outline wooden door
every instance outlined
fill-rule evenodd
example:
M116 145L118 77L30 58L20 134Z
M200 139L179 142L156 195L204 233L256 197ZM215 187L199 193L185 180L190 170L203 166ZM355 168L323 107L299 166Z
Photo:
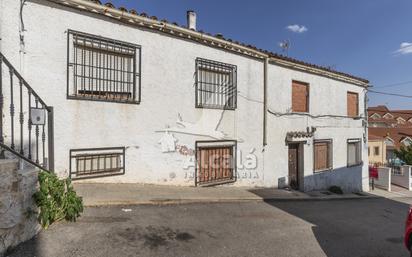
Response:
M288 152L289 156L288 158L289 162L289 184L291 188L295 189L299 189L299 144L289 144L289 148Z

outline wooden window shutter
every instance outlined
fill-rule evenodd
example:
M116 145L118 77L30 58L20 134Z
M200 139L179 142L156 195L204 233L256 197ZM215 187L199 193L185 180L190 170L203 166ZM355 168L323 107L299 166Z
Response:
M327 159L328 161L327 154L327 143L325 142L321 143L316 143L315 146L315 170L322 170L327 168Z
M295 112L308 112L309 110L309 100L309 85L305 83L294 81L292 83L292 111Z
M326 170L332 167L332 159L331 146L331 142L327 141L323 141L325 142L315 142L314 145L314 170L317 171Z
M359 103L358 94L353 92L347 92L347 115L350 117L357 117L359 114Z

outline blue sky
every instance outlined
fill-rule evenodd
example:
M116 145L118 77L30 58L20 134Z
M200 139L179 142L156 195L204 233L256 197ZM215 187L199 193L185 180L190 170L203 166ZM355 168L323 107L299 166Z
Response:
M244 1L240 0L209 0L205 1L195 0L113 0L112 3L117 7L135 8L139 13L143 12L171 21L175 21L182 25L186 24L186 10L192 9L196 11L198 16L198 28L213 34L220 33L227 37L262 48L277 52L282 52L278 43L287 39L291 41L289 56L312 63L325 66L330 66L338 70L368 79L376 90L405 95L412 95L412 43L412 21L412 0L314 0L308 1L300 0L279 0L275 1L265 0ZM406 109L412 109L412 98L405 98L374 94L370 93L369 105L386 104L391 108ZM400 85L386 86L409 81Z

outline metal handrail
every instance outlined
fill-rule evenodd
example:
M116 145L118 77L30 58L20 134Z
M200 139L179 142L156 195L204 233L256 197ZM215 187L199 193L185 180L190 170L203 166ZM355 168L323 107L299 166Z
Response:
M30 90L34 97L36 97L43 106L49 111L49 107L47 105L41 98L33 89L21 75L13 66L1 52L0 53L0 66L3 61L9 68L10 69L12 69L14 74L23 84L28 90Z
M5 158L4 150L8 151L35 166L43 170L50 171L54 171L54 156L53 107L47 105L43 99L39 96L23 77L14 67L8 59L0 52L0 149L0 158ZM3 79L3 62L9 70L10 110L10 128L11 132L10 141L10 145L5 143L5 132L4 125L6 120L4 110L5 101ZM31 118L32 110L41 108L48 112L44 124L33 124ZM46 130L47 132L47 157L46 154ZM23 93L23 89L27 91L27 97ZM14 83L13 77L17 78L17 82ZM25 113L29 115L25 120ZM29 104L23 104L27 100ZM43 160L41 166L40 162L41 158ZM28 150L24 147L28 145ZM28 107L28 111L24 108ZM32 102L32 97L35 100Z
M51 173L52 173L52 171L33 161L29 159L23 155L20 154L16 151L5 145L0 143L0 148L1 148L10 152L18 157L31 164L32 165L33 165L44 171Z

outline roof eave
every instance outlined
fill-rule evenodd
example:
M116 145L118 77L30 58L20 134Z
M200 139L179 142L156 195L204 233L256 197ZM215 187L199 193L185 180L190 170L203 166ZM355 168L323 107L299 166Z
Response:
M259 49L253 46L243 44L226 39L222 37L217 37L176 25L150 18L141 16L137 14L128 12L123 9L116 9L110 6L103 5L95 1L83 0L47 0L49 1L87 11L103 15L130 23L138 26L147 27L151 29L160 31L177 36L191 39L201 43L210 45L261 59L268 58L273 62L296 69L302 70L340 80L366 88L369 88L369 81L365 79L360 78L344 73L336 71L323 67L296 60L292 58L279 55L265 50Z

